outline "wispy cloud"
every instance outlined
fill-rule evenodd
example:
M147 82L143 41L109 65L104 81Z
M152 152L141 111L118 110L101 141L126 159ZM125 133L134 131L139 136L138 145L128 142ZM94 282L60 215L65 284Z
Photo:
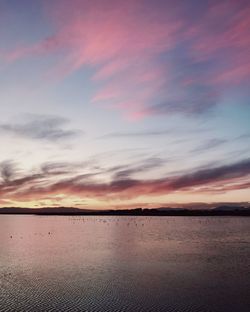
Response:
M132 164L124 166L119 166L111 168L107 171L113 173L113 179L116 180L127 179L134 175L135 174L144 173L163 166L167 161L162 159L158 157L154 157L150 158L147 158L134 165Z
M218 182L218 181L230 184L233 180L237 180L238 178L247 177L250 173L250 158L242 161L235 163L213 168L208 168L199 170L186 175L174 178L169 184L169 186L176 190L186 188L193 187L199 185L205 185Z
M214 139L210 139L203 143L199 146L192 150L193 153L201 152L205 151L210 150L223 145L229 141L227 139L223 139L213 138Z
M250 139L250 133L248 132L245 133L241 135L236 138L237 140L241 140L244 139L242 140L246 139Z
M114 132L108 133L98 138L101 138L99 139L120 138L147 137L147 138L151 137L170 136L177 135L181 135L185 136L187 134L192 134L192 135L209 132L211 129L204 127L197 127L197 125L195 129L188 129L181 126L178 127L165 129L157 129L138 131L134 131Z
M246 1L228 1L195 3L196 10L193 10L193 2L177 1L174 6L170 1L157 1L152 4L146 0L134 1L109 0L104 2L100 0L88 1L71 0L71 2L64 0L60 1L46 2L47 10L54 25L54 34L42 40L30 45L18 46L15 50L6 52L6 59L13 62L25 57L46 55L61 52L59 59L58 77L64 76L84 66L90 66L94 71L93 82L102 83L100 88L93 96L92 102L100 102L106 107L120 110L131 120L153 115L166 115L179 113L192 116L206 112L213 108L219 101L225 89L237 86L247 87L250 74L249 68L250 60L250 24L249 20L250 8Z
M80 130L75 130L67 129L66 127L69 122L70 121L66 119L61 117L56 116L34 115L27 116L23 116L23 120L21 122L9 123L0 124L0 132L31 139L52 141L56 141L63 140L71 138L80 133Z
M18 178L10 179L11 174L0 183L0 193L3 198L7 197L14 200L42 199L46 197L61 194L65 196L70 195L74 195L80 198L105 199L115 199L119 198L132 199L142 195L151 196L170 194L176 192L187 192L191 193L200 192L208 192L215 193L219 191L226 192L230 190L249 188L250 184L249 180L250 176L250 160L246 159L238 162L221 166L195 170L188 173L164 177L160 179L148 180L144 179L136 179L131 176L135 173L146 171L161 165L158 159L153 159L138 167L125 169L121 167L113 168L113 174L110 182L98 182L92 179L93 175L86 173L75 173L70 176L61 176L63 172L57 170L48 172L45 170L23 176Z
M131 132L117 132L109 133L100 137L101 138L103 139L108 138L114 138L139 137L151 137L163 136L168 135L172 133L171 130L149 130L151 131Z
M16 165L13 161L9 160L7 160L0 163L0 176L5 183L10 181L12 178L16 177L17 170Z

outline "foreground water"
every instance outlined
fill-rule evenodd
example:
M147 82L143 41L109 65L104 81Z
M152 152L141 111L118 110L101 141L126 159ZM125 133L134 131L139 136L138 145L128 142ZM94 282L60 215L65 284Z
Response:
M230 217L71 217L8 216L0 216L0 311L155 311L180 311L250 312L250 218Z

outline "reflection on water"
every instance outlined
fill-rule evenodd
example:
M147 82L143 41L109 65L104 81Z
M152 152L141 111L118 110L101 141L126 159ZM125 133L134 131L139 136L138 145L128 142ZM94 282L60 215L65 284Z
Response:
M250 312L250 285L250 219L233 217L98 217L94 216L78 217L0 216L0 311L176 311Z

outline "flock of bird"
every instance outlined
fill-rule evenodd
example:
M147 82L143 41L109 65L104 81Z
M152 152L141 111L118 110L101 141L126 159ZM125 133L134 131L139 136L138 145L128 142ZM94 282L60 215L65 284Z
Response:
M118 225L120 221L126 222L126 225L129 226L135 224L133 225L138 226L139 225L144 226L144 223L146 221L150 221L150 218L144 218L145 221L144 222L139 222L137 221L139 220L128 221L124 218L125 219L120 218L116 219L111 218L107 219L103 219L102 218L98 219L94 219L93 222L103 223L107 225L113 224ZM85 222L85 220L83 217L72 217L71 219L73 222L74 225L76 221L79 222ZM90 221L89 217L86 221L88 222Z
M111 226L109 225L113 224L117 226L121 224L122 223L128 227L131 226L139 227L138 226L144 227L146 222L150 222L151 221L149 217L143 218L143 222L139 222L141 221L137 219L135 220L129 220L125 217L126 218L117 218L119 219L111 218L104 218L106 219L100 218L96 219L96 218L76 217L69 217L69 220L75 224L80 222L84 223L86 222L90 222L90 221L94 223L104 224L108 226ZM53 231L49 231L45 234L35 232L34 235L41 235L39 236L49 235L47 236L53 235ZM17 237L17 235L13 235L15 234L9 236L10 239ZM22 238L24 237L19 235L18 237L21 239L24 239Z

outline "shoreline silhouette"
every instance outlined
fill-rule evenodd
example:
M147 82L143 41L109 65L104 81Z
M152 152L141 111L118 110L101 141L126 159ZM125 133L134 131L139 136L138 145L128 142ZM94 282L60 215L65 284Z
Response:
M218 207L207 209L198 209L176 208L167 207L155 208L146 208L124 209L116 210L112 209L108 210L95 210L66 207L59 207L55 208L51 207L43 208L28 208L8 207L4 207L0 208L0 214L28 215L60 215L64 216L67 215L71 216L75 215L92 216L100 215L107 216L105 215L122 216L250 216L250 207L234 206L218 206Z

